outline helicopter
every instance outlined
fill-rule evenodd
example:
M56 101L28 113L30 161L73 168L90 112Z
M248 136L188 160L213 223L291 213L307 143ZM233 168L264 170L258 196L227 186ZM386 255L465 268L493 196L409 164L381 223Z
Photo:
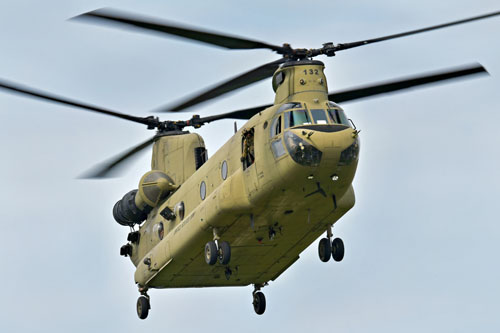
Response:
M141 294L136 305L140 319L146 318L150 308L147 290L151 288L170 288L255 285L253 302L256 314L265 312L265 298L261 290L269 281L273 281L299 258L299 254L322 234L327 234L319 243L318 251L321 261L343 260L343 241L339 238L333 239L332 227L354 204L353 180L359 156L359 132L337 103L404 89L430 83L484 73L485 69L479 64L347 91L329 93L322 62L311 59L319 55L334 56L337 51L493 16L499 12L410 32L359 42L334 45L329 42L318 49L293 49L290 45L278 46L155 22L109 10L100 10L81 15L80 19L102 20L141 27L230 48L269 48L284 57L221 84L196 97L166 111L178 111L271 76L276 96L275 103L209 117L194 116L186 121L161 121L155 117L135 117L96 107L7 82L0 83L3 88L55 102L66 104L140 123L157 132L154 137L135 147L106 166L90 173L87 177L103 177L117 165L139 151L153 144L152 170L143 176L137 189L126 194L112 210L118 223L133 229L128 236L128 243L121 248L121 254L129 257L137 268L135 279ZM209 160L202 137L184 130L185 126L198 128L207 123L226 118L250 120Z

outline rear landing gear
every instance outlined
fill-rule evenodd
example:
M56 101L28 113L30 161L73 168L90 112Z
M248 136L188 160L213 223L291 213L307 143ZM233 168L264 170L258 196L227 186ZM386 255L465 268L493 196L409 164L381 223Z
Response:
M214 265L217 261L218 256L217 252L217 246L215 242L216 241L210 241L206 243L205 248L205 260L208 265Z
M228 265L231 257L231 248L228 242L222 241L218 242L218 246L215 241L208 241L205 246L205 260L208 265L214 265L218 260L221 265Z
M266 301L265 296L262 292L258 291L260 292L255 292L253 295L253 303L254 311L257 313L255 314L261 315L265 312L266 306Z
M229 264L229 263L231 256L231 250L230 246L228 242L222 241L223 242L219 242L218 253L218 259L220 264L225 265Z
M141 319L146 319L148 315L150 308L150 303L149 296L145 293L147 292L143 292L137 301L137 305L136 308L138 316Z
M262 286L257 286L256 284L255 289L253 292L253 303L254 310L256 314L261 315L265 312L266 306L266 300L265 296L260 290Z

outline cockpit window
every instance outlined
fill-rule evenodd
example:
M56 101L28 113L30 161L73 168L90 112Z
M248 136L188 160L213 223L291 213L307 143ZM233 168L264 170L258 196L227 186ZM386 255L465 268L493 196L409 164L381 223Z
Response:
M329 109L327 112L330 119L332 123L336 124L340 124L341 122L338 112L338 110L335 110Z
M340 106L337 104L331 101L327 101L329 102L327 103L330 108L335 108L340 109Z
M310 119L309 115L306 110L292 110L294 111L286 112L285 115L285 128L293 127L294 126L306 124L310 124L312 123Z
M277 114L285 110L296 108L298 108L302 107L301 103L293 102L289 103L286 103L280 106L276 112L276 114Z
M282 117L280 116L273 120L273 122L270 128L270 130L271 138L281 133L281 121Z
M330 109L326 112L328 112L329 117L333 123L346 125L347 126L352 127L351 123L350 122L342 109Z
M330 101L327 103L328 107L328 112L331 119L336 123L342 124L348 126L352 128L352 124L351 123L340 106L333 102Z
M325 110L321 109L311 109L311 113L315 124L327 124L329 123Z
M348 118L347 117L342 109L339 109L337 110L342 124L346 125L350 127L352 127L352 125Z

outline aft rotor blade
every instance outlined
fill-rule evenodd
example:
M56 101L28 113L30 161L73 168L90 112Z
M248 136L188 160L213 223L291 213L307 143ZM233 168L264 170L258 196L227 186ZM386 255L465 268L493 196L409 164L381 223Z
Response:
M94 167L78 178L85 179L108 178L116 176L117 171L119 167L124 166L124 163L130 162L130 158L134 156L138 153L152 144L158 136L154 136L146 141L114 157L109 160L102 163Z
M0 88L9 91L9 92L40 99L51 102L70 106L86 110L108 115L135 122L147 125L150 125L152 118L137 117L109 110L96 106L84 103L39 90L4 80L0 79Z
M156 112L174 112L183 110L193 106L236 90L267 78L272 77L274 73L282 63L287 60L282 58L258 67L231 79L220 83L183 101L173 106L165 106L153 111Z
M199 122L203 123L207 123L218 120L223 119L238 119L247 120L254 116L256 114L262 111L266 108L272 106L272 104L267 105L259 107L245 109L226 113L212 116L203 117L198 120Z
M278 52L282 47L258 41L220 33L203 30L198 28L185 26L180 24L124 12L108 8L104 8L82 14L74 18L81 19L90 21L101 22L124 25L134 28L142 29L148 31L158 32L213 45L229 49L270 49Z
M387 40L403 37L420 33L452 26L470 22L483 19L489 18L495 16L500 15L500 11L490 13L486 14L477 16L455 21L423 28L386 36L356 42L337 44L333 50L338 51L348 49L356 47L370 44Z
M465 66L444 71L430 73L423 75L408 77L392 81L383 82L361 87L352 88L341 91L330 93L328 97L333 101L339 103L361 99L387 93L390 93L429 84L450 80L464 78L467 76L480 75L480 74L487 75L488 73L482 65L478 64Z

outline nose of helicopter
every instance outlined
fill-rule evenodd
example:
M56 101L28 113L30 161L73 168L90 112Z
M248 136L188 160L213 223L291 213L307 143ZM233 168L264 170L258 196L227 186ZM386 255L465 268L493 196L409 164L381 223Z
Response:
M285 144L293 160L304 167L303 171L322 178L326 177L330 178L342 174L349 174L349 178L353 177L357 164L359 152L359 142L358 131L343 125L320 125L316 126L306 126L290 130L284 135Z
M321 160L326 159L340 159L343 151L348 148L359 143L358 131L344 125L317 125L313 126L306 126L295 128L289 131L288 136L285 132L285 144L291 147L295 145L301 150L307 149L307 145L311 145L322 153Z

